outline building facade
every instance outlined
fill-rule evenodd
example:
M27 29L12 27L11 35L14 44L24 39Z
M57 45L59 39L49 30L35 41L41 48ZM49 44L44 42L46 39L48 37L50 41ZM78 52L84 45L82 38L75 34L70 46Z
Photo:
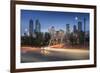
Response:
M78 31L81 32L82 30L82 22L80 20L78 23Z
M35 32L41 32L41 25L38 19L35 21Z
M33 24L34 26L33 21L34 20L30 19L29 24L29 36L32 36L33 34L34 28Z

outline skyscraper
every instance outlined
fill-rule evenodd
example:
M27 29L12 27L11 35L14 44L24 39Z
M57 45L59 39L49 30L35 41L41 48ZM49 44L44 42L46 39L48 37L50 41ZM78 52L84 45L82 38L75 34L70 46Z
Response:
M41 32L41 25L38 19L37 19L35 23L35 32Z
M65 40L66 44L69 44L70 32L70 24L66 24L66 42Z
M34 31L33 26L33 21L34 20L30 19L29 24L29 36L32 36L33 34L33 29Z
M73 26L73 31L74 33L78 31L77 30L76 25Z
M86 31L86 18L84 18L84 35Z
M69 33L70 31L70 24L66 24L66 33Z
M79 32L82 31L82 22L80 20L78 23L78 30Z

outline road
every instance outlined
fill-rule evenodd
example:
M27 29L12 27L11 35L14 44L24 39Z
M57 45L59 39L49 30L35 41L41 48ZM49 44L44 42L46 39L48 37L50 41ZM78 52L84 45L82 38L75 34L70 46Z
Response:
M75 49L65 48L67 49L63 48L59 48L45 47L40 48L32 47L24 47L21 52L21 62L25 63L26 62L38 62L53 61L63 61L67 60L65 61L72 60L84 60L89 59L89 50L87 49Z

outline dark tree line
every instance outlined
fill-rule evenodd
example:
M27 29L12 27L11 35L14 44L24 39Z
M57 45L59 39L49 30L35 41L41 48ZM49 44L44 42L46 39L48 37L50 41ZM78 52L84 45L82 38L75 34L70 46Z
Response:
M84 43L89 44L89 35L87 36L86 37L83 31L80 32L74 33L73 32L71 33L69 38L70 44L71 45L84 45ZM76 34L78 36L73 35Z
M49 44L50 36L51 35L47 32L44 34L40 32L35 32L36 37L30 36L21 36L21 45L24 46L22 45L27 46L37 46L37 47L41 46L45 46Z
M39 47L44 46L48 46L51 38L50 34L47 32L43 33L39 32L35 32L36 36L37 37L29 36L21 36L21 45L24 46L35 46ZM76 34L74 33L73 32L69 34L70 38L69 36L70 45L83 45L84 43L84 38L85 38L85 43L88 43L89 45L89 36L87 37L84 37L84 33L85 32L80 32L76 33L78 35L77 38L74 34ZM65 38L64 41L66 41L66 40ZM64 42L66 43L68 42Z

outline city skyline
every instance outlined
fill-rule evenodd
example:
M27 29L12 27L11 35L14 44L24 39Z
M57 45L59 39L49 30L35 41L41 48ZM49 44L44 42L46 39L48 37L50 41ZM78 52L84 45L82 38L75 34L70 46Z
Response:
M86 20L86 31L89 31L89 13L83 13L69 12L63 12L49 11L43 11L29 10L21 10L21 35L27 30L29 33L28 29L29 31L29 20L32 19L33 21L33 25L35 25L35 21L38 19L41 25L41 32L48 32L48 29L52 27L50 26L54 26L56 30L63 29L65 32L66 30L66 24L70 24L70 30L73 31L73 26L76 25L77 26L79 21L83 22L82 23L82 29L84 32L84 17Z

